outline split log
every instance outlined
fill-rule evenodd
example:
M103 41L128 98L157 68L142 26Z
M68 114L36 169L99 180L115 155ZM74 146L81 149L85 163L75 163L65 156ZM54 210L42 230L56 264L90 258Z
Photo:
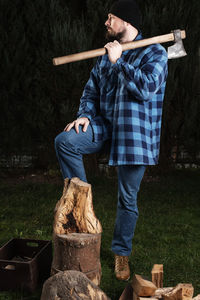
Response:
M133 290L137 295L138 296L145 297L152 296L154 295L157 288L152 282L144 279L139 275L135 274L133 277L132 285L133 289Z
M162 288L163 286L163 264L154 264L153 268L151 272L152 276L152 281L156 286L158 288Z
M82 233L89 233L94 234L101 233L102 229L101 225L99 221L96 217L93 209L91 185L87 183L82 181L78 178L72 178L71 180L65 179L64 185L63 194L61 198L56 205L55 209L54 222L54 234L67 234L75 232Z
M131 285L132 284L128 284L121 295L119 299L120 300L133 300L133 289Z
M155 297L158 299L162 299L162 295L165 294L167 294L171 292L174 288L175 287L166 287L162 288L158 288L155 292L154 298Z
M124 290L122 294L119 299L120 300L158 300L158 298L151 296L153 297L141 297L139 296L135 293L131 284L128 284Z
M192 299L194 291L192 284L185 284L181 283L177 285L171 292L165 293L162 295L163 299L164 300L188 300Z
M86 277L83 273L76 271L70 271L60 272L51 277L44 283L42 291L41 300L70 300L74 299L81 300L85 299L90 300L110 300L104 292L97 286Z
M100 283L101 277L100 249L101 241L101 234L93 234L75 233L65 235L56 235L54 240L55 244L54 255L54 259L52 265L52 275L60 271L71 270L75 270L83 272L91 281L97 285L101 284Z
M194 300L200 300L200 294L199 294L193 298L191 299Z
M133 300L158 300L162 299L162 295L165 293L168 293L172 291L173 289L173 287L168 287L166 288L160 288L155 291L155 295L150 297L141 297L136 294L133 291ZM200 299L196 299L199 300L200 300Z
M136 295L138 294L134 294L133 299L134 300L157 300L157 298L153 296L149 297L140 297Z

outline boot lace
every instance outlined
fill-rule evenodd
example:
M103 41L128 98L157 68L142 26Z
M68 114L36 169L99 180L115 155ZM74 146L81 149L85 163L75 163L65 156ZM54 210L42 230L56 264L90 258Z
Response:
M115 259L115 271L118 272L125 270L128 268L128 256L117 256L116 254Z

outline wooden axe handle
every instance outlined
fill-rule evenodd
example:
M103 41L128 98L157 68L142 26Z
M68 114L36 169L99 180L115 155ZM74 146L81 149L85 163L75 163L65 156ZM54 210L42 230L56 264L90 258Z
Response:
M56 58L53 59L53 64L55 65L59 65L68 63L87 59L92 58L99 56L105 55L106 53L106 49L104 48L100 48L98 49L92 50L78 53L60 57ZM171 42L169 41L174 41L174 36L173 31L172 33L153 37L145 39L135 41L122 44L122 51L131 50L129 49L134 49L147 46L153 44ZM185 40L186 35L185 30L181 30L181 38Z

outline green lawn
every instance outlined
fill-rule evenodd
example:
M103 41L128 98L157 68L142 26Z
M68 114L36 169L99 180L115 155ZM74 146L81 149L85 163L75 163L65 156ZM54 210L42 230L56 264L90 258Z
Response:
M142 182L141 188L138 198L138 203L140 214L133 243L133 253L130 259L131 271L150 279L153 264L164 264L164 286L174 286L179 283L192 283L195 290L194 295L200 294L200 170L181 170L150 178ZM11 238L16 237L50 240L52 236L53 213L56 202L60 199L62 192L62 181L55 183L25 181L16 183L8 182L4 179L0 184L0 242L1 246ZM102 273L101 288L112 300L118 300L127 283L116 281L113 272L113 255L110 249L115 216L117 188L116 178L107 178L103 177L89 179L93 189L93 200L95 212L103 227L101 254ZM8 292L0 292L0 300L39 300L41 293L41 287L34 294L30 295L24 291Z

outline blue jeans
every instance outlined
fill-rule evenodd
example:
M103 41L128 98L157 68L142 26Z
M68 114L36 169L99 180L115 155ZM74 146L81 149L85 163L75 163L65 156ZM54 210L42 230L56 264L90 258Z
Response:
M138 216L137 199L137 195L145 170L145 166L129 165L131 166L126 165L122 166L118 166L118 197L117 212L112 243L112 251L116 254L125 256L129 256L132 250L132 240L134 233ZM105 141L93 142L93 133L91 125L89 125L87 131L83 132L81 128L78 135L73 128L68 132L63 132L58 135L55 140L55 147L56 153L60 166L62 172L63 178L67 178L78 177L83 181L87 182L83 161L83 155L86 154L97 153L103 148Z

